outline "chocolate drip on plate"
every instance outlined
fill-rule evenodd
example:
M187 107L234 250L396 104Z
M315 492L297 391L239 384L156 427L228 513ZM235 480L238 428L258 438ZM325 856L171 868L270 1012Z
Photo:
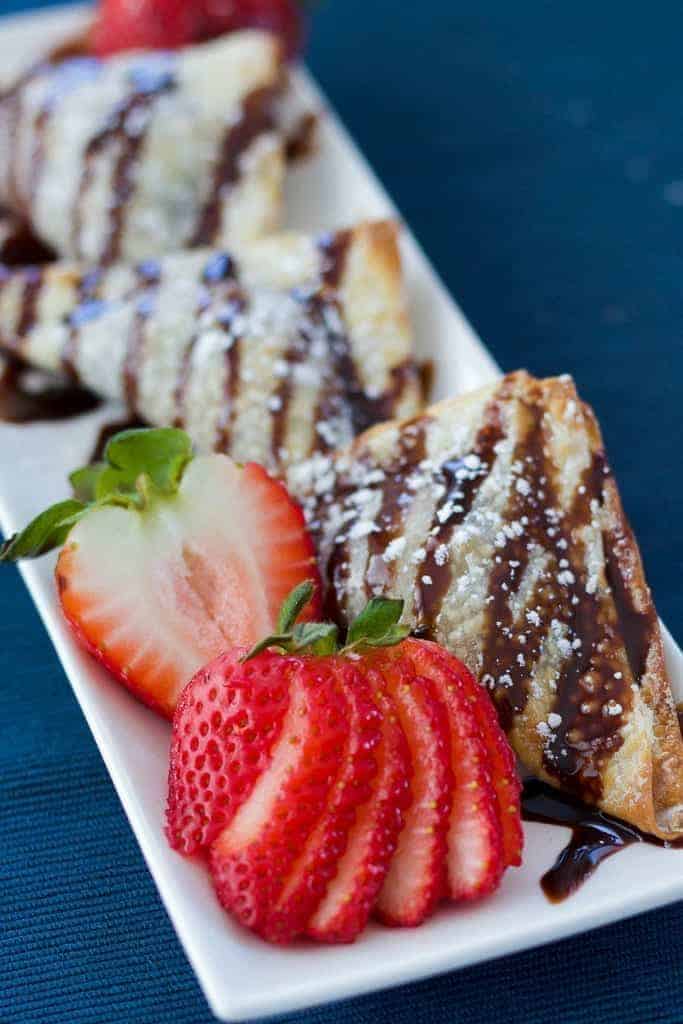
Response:
M18 424L25 424L34 422L63 420L91 412L101 404L101 400L91 393L80 388L61 384L47 375L26 366L19 360L13 357L5 357L5 366L0 375L0 421Z
M554 865L541 879L541 885L550 902L560 902L576 891L594 872L605 859L635 843L643 842L668 848L673 847L683 848L681 841L666 842L645 834L639 830L605 813L588 807L572 797L534 779L525 784L522 797L523 820L572 828L572 839L559 855Z

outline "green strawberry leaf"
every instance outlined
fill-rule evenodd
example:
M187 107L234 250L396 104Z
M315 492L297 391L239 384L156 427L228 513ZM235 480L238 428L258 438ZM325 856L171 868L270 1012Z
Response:
M97 481L103 469L105 468L103 463L96 463L98 464L89 465L75 471L70 474L69 479L72 487L73 495L75 499L84 503L90 503L95 501Z
M170 496L177 490L184 470L193 456L191 440L183 431L172 428L126 430L112 437L105 450L103 462L76 470L69 477L74 497L45 511L23 530L0 547L0 561L12 561L22 558L37 557L63 544L72 526L91 509L108 505L142 509L153 496Z
M399 642L409 634L409 629L398 625L403 611L404 604L402 600L377 597L371 599L364 610L360 614L351 624L349 628L346 644L347 649L362 646L389 646Z
M52 506L37 517L23 530L7 540L0 548L0 561L15 561L22 558L32 558L37 557L63 544L71 528L88 510L88 506L74 499L70 499Z
M298 585L285 599L278 619L277 632L256 644L241 661L245 662L270 648L275 648L284 653L298 654L305 653L323 657L336 654L339 650L339 631L335 624L328 622L306 622L295 625L297 619L314 594L314 582L309 580ZM371 600L349 629L346 644L341 650L342 654L364 647L377 648L397 645L410 635L410 629L399 621L403 611L403 601L378 597Z
M313 596L315 588L313 581L307 580L294 588L282 604L277 625L277 634L284 634L290 633L296 621L301 613Z
M171 494L176 491L185 468L192 457L192 445L189 437L184 431L174 428L142 429L125 430L110 439L104 452L105 464L95 481L95 498L99 502L120 498L127 498L135 504L145 503L149 495L149 483L162 494Z
M329 623L302 623L294 628L291 650L297 653L307 651L315 655L324 656L336 653L338 645L338 630L335 624Z
M244 663L254 658L269 648L277 648L288 652L289 646L292 642L292 633L285 634L273 634L265 638L252 647L248 652L241 660Z

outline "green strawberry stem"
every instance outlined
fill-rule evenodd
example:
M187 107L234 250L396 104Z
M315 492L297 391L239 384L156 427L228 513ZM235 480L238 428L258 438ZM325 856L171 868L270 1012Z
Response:
M349 627L345 643L340 646L338 626L328 622L310 622L295 624L298 617L311 600L315 589L313 581L305 581L297 586L284 601L278 621L277 633L267 637L255 645L241 661L246 662L271 647L285 653L310 654L321 656L350 653L365 648L389 647L399 644L411 633L409 627L399 624L404 605L403 600L380 597L372 598L365 608Z

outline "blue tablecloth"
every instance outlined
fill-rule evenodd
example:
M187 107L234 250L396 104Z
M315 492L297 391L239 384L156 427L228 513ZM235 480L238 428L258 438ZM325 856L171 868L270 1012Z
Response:
M614 0L516 4L506 0L436 0L420 3L392 0L328 0L318 15L311 51L312 67L461 304L503 366L546 374L569 370L598 411L631 518L637 530L659 609L679 638L683 633L681 500L683 267L683 7L671 0L643 7ZM0 915L0 1024L201 1024L212 1019L159 900L87 728L20 580L12 568L0 571ZM573 1022L591 1024L683 1021L683 911L679 905L556 945L397 990L287 1018L300 1024L421 1024L461 1024ZM40 5L0 0L1 13Z

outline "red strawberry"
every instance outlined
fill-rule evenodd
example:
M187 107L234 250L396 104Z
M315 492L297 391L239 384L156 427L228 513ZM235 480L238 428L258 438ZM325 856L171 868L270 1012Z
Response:
M290 690L290 703L279 738L272 752L270 763L231 822L214 842L210 852L210 864L215 886L221 902L244 924L272 941L279 941L285 932L284 924L274 909L300 853L324 812L331 797L348 744L348 705L343 688L360 684L358 677L350 663L335 659L284 657L280 658L281 677Z
M282 486L255 463L240 468L224 454L192 458L191 442L181 430L136 430L119 434L108 443L104 465L77 472L71 479L86 502L70 501L51 508L2 548L0 558L10 559L35 555L66 541L57 564L56 575L62 608L78 641L144 702L170 717L183 687L201 666L232 646L249 645L275 628L279 607L294 585L311 577L316 583L316 596L306 618L319 606L314 550L301 511Z
M168 840L183 853L206 849L220 901L238 920L271 941L284 943L303 933L324 942L350 942L360 933L373 909L389 924L415 925L426 919L444 894L460 901L486 895L498 885L504 865L498 804L488 768L510 770L499 733L471 679L457 662L432 644L406 639L407 630L398 624L403 602L375 598L349 628L346 646L337 653L336 626L313 623L293 624L313 591L311 583L297 586L278 617L278 633L257 644L248 655L233 651L200 672L188 687L175 715L168 803ZM501 775L503 794L516 787Z
M330 879L336 874L359 808L375 801L372 786L378 770L375 749L382 740L382 717L373 697L367 680L348 663L336 658L336 664L330 663L323 670L335 667L347 702L347 741L338 775L323 814L301 850L270 916L267 935L277 941L288 941L303 932L311 916L324 896Z
M517 773L514 753L499 723L493 702L463 664L436 645L430 645L430 653L441 658L448 670L460 676L467 698L474 713L488 757L490 770L497 801L502 834L505 867L521 865L524 838L521 820L521 783Z
M379 663L410 748L413 769L412 800L394 859L380 895L377 908L381 919L392 925L417 926L430 915L445 892L448 835L453 787L451 760L450 726L446 710L430 680L418 677L400 646L374 657Z
M433 650L434 645L418 640L408 640L401 646L406 656L411 660L418 674L431 680L449 713L454 784L448 842L448 887L450 897L455 900L470 900L492 893L499 884L504 868L502 838L496 796L492 785L487 752L460 673L447 666Z
M92 50L96 55L104 57L122 51L136 49L174 49L190 43L194 38L196 18L193 9L194 5L186 0L101 0L95 21L91 29L90 44Z
M331 943L352 942L364 929L391 865L404 820L404 813L411 802L410 778L411 772L410 752L392 700L383 691L384 683L378 673L370 673L370 681L375 689L375 698L382 715L382 740L376 752L378 770L372 795L358 810L355 823L349 834L347 848L337 864L334 877L308 925L307 934L317 940Z
M281 734L290 698L289 688L282 676L279 656L268 652L245 664L239 663L240 649L220 657L196 675L181 697L175 715L170 760L166 832L171 846L182 853L190 855L207 848L234 817L271 761L272 751Z
M250 28L266 30L282 38L288 56L293 57L302 50L306 25L302 9L296 0L159 0L101 0L98 15L92 30L91 47L96 54L103 56L129 49L171 49L239 30Z

